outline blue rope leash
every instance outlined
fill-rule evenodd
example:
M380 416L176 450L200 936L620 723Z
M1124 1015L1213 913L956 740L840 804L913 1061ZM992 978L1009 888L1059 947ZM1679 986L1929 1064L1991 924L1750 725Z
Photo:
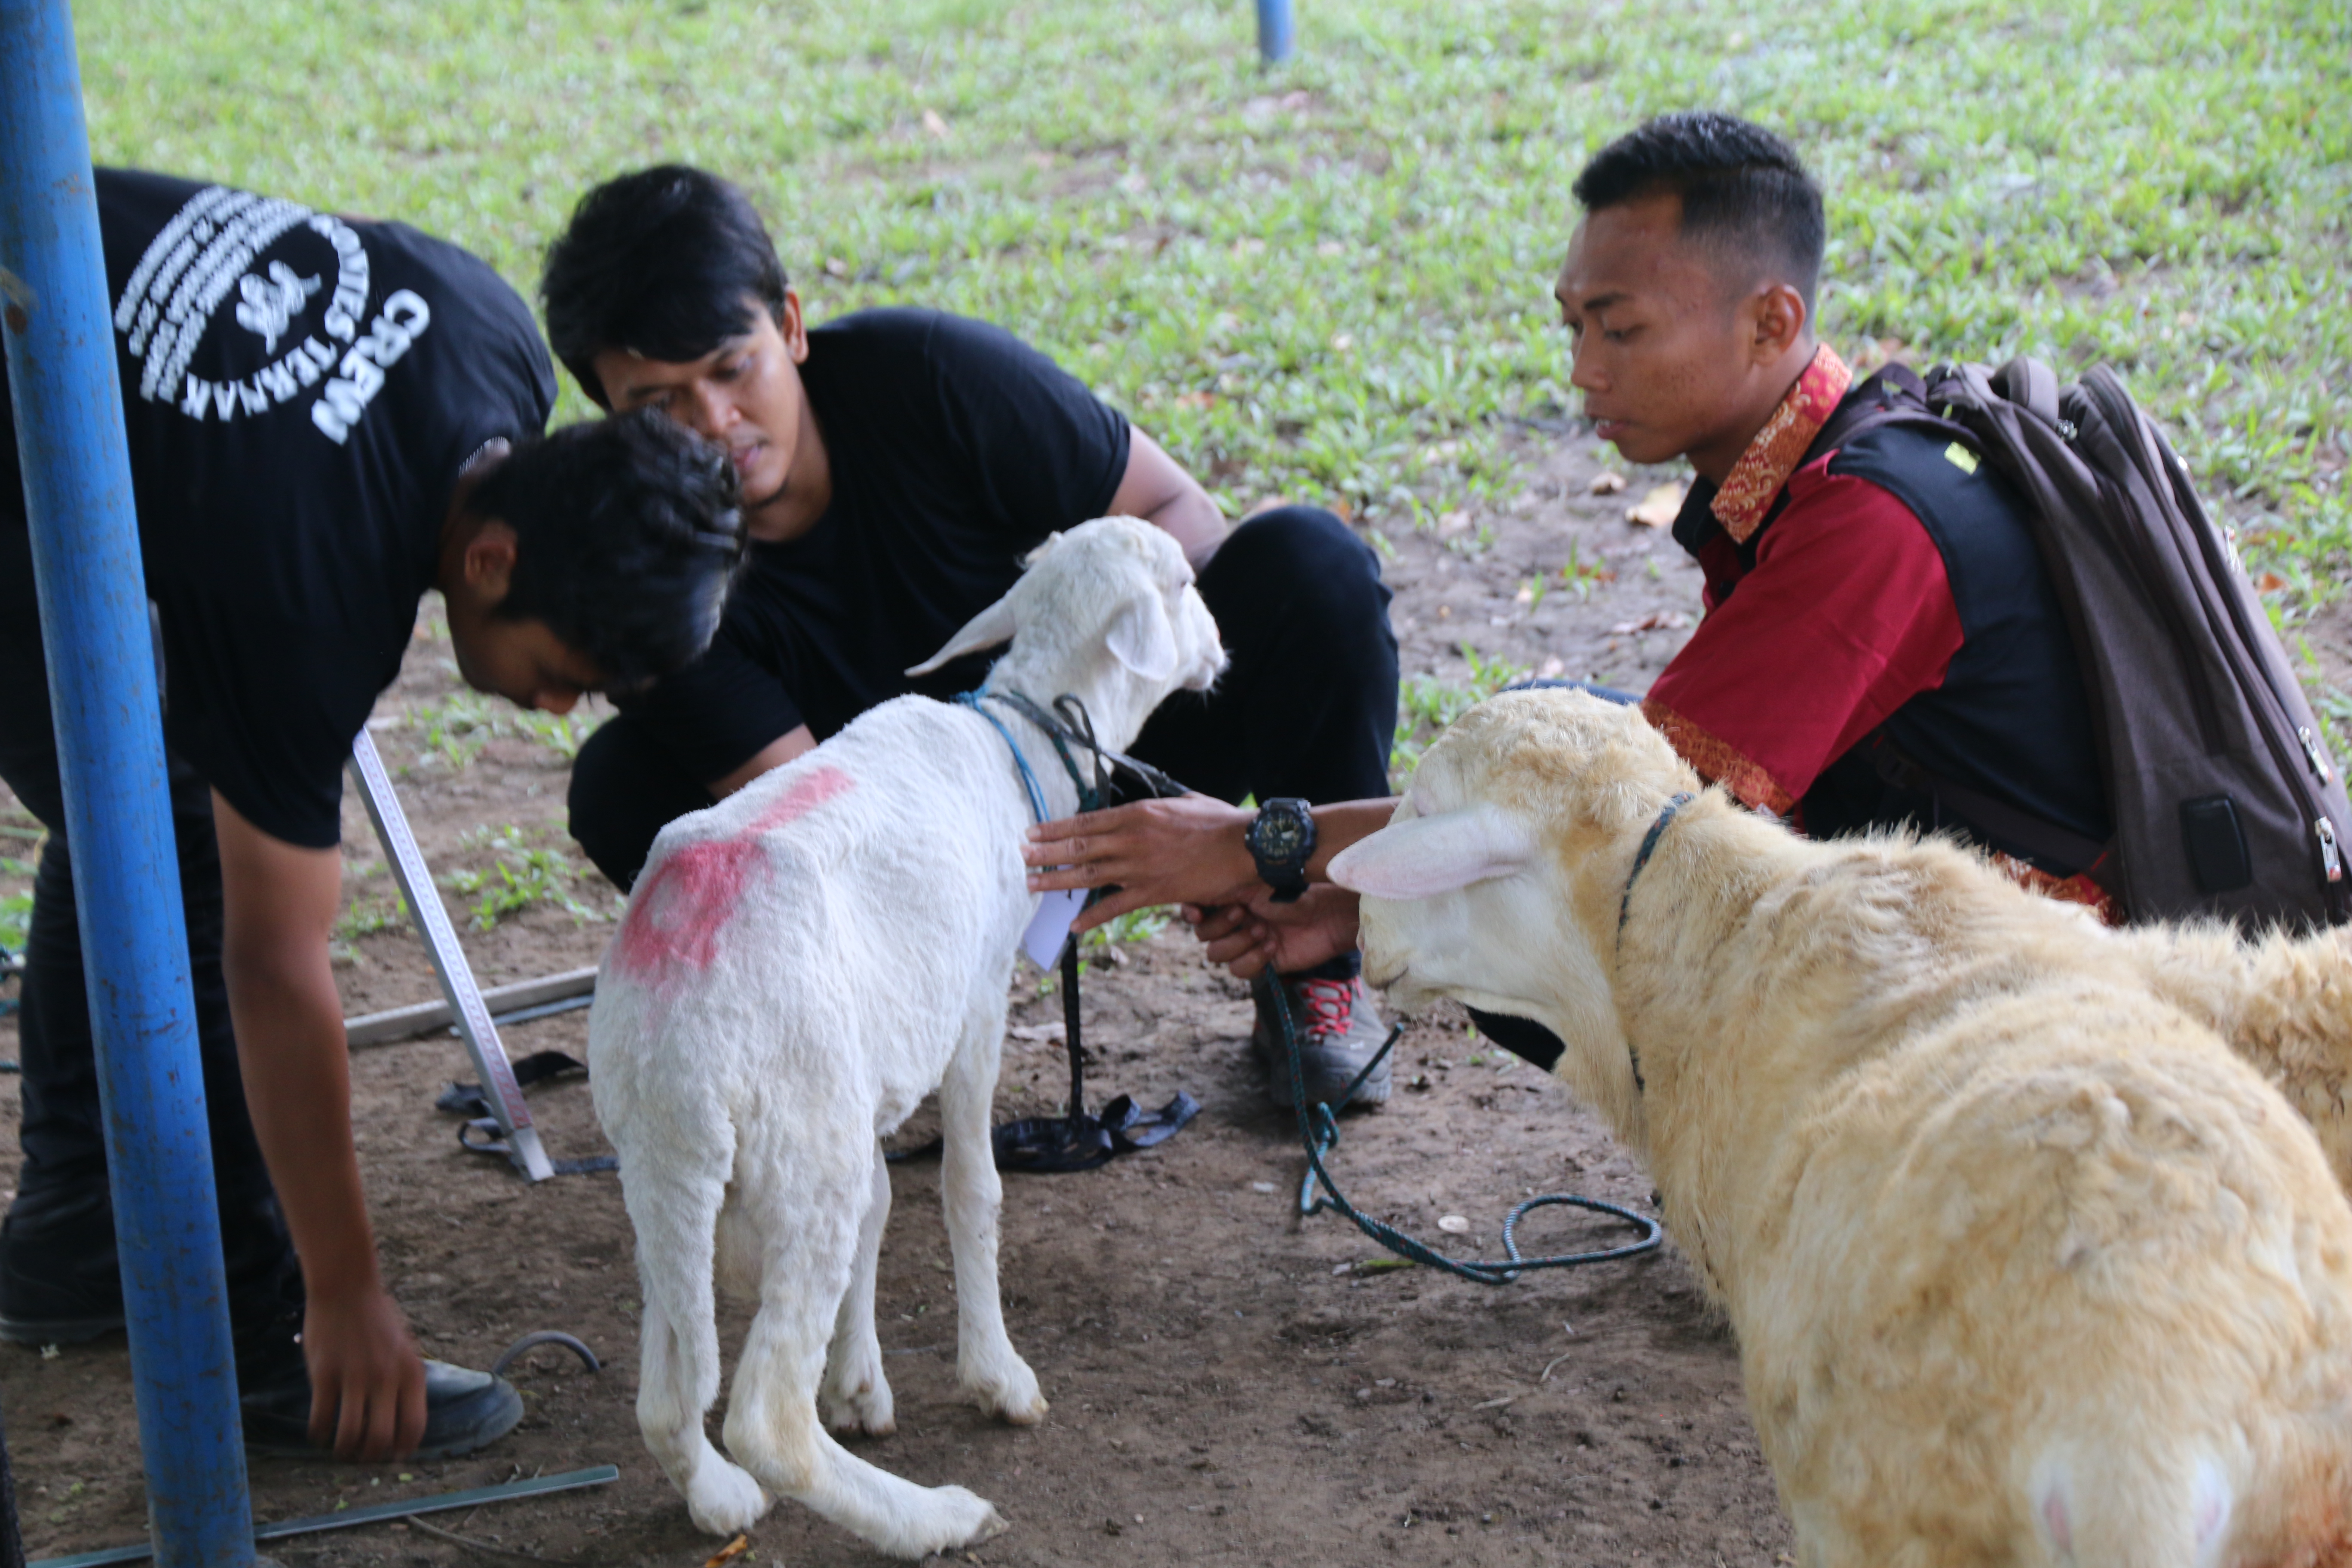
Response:
M1298 1212L1304 1218L1329 1209L1352 1221L1366 1236L1393 1254L1477 1283L1495 1286L1511 1283L1526 1270L1573 1267L1633 1257L1660 1247L1664 1234L1658 1221L1612 1203L1570 1194L1544 1194L1520 1202L1507 1213L1501 1230L1507 1261L1463 1260L1444 1257L1413 1237L1361 1213L1345 1198L1328 1172L1322 1159L1339 1142L1339 1131L1330 1105L1318 1100L1310 1110L1305 1095L1298 1041L1284 985L1276 982L1270 988L1285 1047L1297 1120L1310 1167L1299 1188ZM1603 1214L1634 1226L1641 1235L1632 1243L1605 1250L1529 1258L1519 1252L1515 1233L1521 1219L1534 1209L1555 1205L1571 1206ZM1399 1025L1339 1100L1343 1106L1394 1046L1403 1031ZM1316 1195L1318 1185L1328 1196Z
M998 731L1007 745L1016 763L1031 805L1034 821L1041 824L1046 820L1046 813L1041 787L1027 760L1005 723L982 704L990 693L984 684L975 690L955 694L952 700L977 712Z

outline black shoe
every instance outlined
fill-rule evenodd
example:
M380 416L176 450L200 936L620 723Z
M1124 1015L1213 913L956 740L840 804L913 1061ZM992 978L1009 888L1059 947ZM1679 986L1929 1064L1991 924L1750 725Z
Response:
M427 1358L424 1360L427 1412L425 1431L410 1458L426 1460L464 1457L487 1446L512 1430L525 1412L520 1394L506 1379ZM239 1373L244 1436L247 1453L268 1458L331 1458L332 1449L313 1444L309 1436L312 1391L298 1342L280 1341L294 1352L290 1358L278 1349L240 1356Z
M124 1309L117 1261L110 1204L101 1185L94 1191L51 1189L20 1194L0 1229L0 1341L26 1345L77 1344L124 1328Z

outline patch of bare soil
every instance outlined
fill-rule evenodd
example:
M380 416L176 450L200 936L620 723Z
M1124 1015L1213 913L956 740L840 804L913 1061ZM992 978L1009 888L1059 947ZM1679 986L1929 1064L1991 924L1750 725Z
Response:
M1007 1179L1003 1256L1007 1320L1054 1406L1039 1429L1003 1428L957 1399L951 1288L934 1163L900 1165L878 1300L900 1431L856 1450L919 1482L965 1484L994 1501L1013 1528L969 1555L992 1563L1776 1563L1790 1542L1742 1405L1734 1346L1673 1251L1486 1288L1415 1269L1360 1270L1381 1251L1337 1216L1295 1214L1303 1161L1293 1121L1267 1107L1249 1057L1247 994L1171 930L1089 970L1085 990L1090 1092L1159 1103L1181 1087L1202 1101L1202 1115L1174 1141L1090 1173ZM255 1514L273 1521L611 1462L616 1485L431 1521L512 1554L587 1564L699 1564L719 1544L698 1536L635 1434L636 1298L632 1244L615 1176L579 1174L529 1187L499 1163L461 1151L434 1094L467 1067L447 1036L354 1053L355 1121L387 1273L427 1352L478 1367L527 1331L564 1329L605 1358L599 1376L542 1349L517 1373L530 1413L516 1434L465 1462L357 1467L255 1460ZM1465 653L1641 689L1686 634L1698 582L1664 533L1623 520L1657 477L1636 475L1627 494L1592 497L1590 439L1528 438L1526 487L1501 510L1396 541L1389 569L1406 670L1463 682ZM1503 1211L1529 1194L1570 1190L1649 1209L1649 1180L1554 1080L1487 1047L1449 1010L1414 1020L1400 1046L1397 1095L1382 1111L1348 1117L1333 1169L1358 1204L1432 1240L1494 1258ZM145 1524L126 1352L120 1337L55 1354L0 1347L0 1383L29 1544L39 1554L136 1540ZM527 737L495 737L463 768L440 758L427 723L457 688L443 645L425 637L376 726L426 852L442 871L499 864L479 830L516 826L521 846L564 847L562 759ZM614 928L541 901L465 940L486 984L593 963ZM354 939L340 981L353 1015L436 994L420 943L398 925ZM486 1563L501 1559L394 1523L274 1544L286 1564ZM877 1564L874 1551L786 1502L761 1524L741 1563ZM1066 1082L1057 1043L1009 1039L998 1115L1054 1112ZM557 1157L602 1152L586 1085L572 1079L532 1091ZM354 802L346 808L347 893L362 912L390 904L373 837ZM1622 1231L1551 1209L1531 1219L1522 1244L1538 1252L1613 1244ZM510 1028L509 1051L585 1050L583 1013ZM1025 964L1015 983L1015 1026L1059 1019ZM610 890L583 880L570 890L592 915L610 910ZM747 1323L739 1305L721 1325L730 1352ZM1468 1216L1466 1237L1438 1231L1444 1215ZM1571 557L1584 568L1581 593L1559 575ZM14 1025L0 1024L0 1056L16 1056ZM1538 603L1520 592L1538 573L1550 580ZM474 898L448 897L462 926Z

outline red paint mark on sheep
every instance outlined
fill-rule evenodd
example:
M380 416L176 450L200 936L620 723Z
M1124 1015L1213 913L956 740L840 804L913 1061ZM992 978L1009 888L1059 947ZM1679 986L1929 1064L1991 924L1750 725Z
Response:
M695 843L665 859L637 891L618 939L622 965L639 972L708 968L718 953L720 935L735 912L760 856L760 837L850 791L854 781L835 767L817 767L801 777L733 837Z

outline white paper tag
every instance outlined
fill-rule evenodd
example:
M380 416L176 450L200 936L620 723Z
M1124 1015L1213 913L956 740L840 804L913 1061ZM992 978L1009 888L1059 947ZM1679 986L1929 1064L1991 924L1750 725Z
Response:
M1043 893L1039 908L1022 937L1022 949L1040 969L1051 971L1059 958L1073 922L1084 906L1087 892L1077 889L1063 889Z

